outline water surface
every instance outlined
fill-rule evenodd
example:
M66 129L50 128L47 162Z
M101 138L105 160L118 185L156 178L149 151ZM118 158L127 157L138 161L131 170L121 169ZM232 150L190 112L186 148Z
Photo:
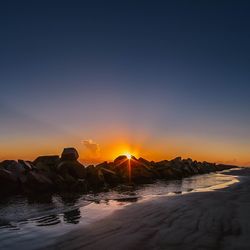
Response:
M210 191L230 185L238 180L237 177L220 173L210 173L212 174L200 175L191 177L180 180L168 181L159 181L153 184L142 185L137 187L119 187L114 190L97 194L87 194L83 195L65 194L64 196L54 195L47 195L31 197L16 196L0 201L0 249L38 249L54 242L59 237L77 228L82 227L111 214L118 209L122 209L134 202L140 202L160 196L180 195L191 192L204 191Z

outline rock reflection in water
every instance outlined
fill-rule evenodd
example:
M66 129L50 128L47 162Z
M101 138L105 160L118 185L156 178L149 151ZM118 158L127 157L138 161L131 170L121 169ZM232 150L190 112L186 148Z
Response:
M37 226L50 226L55 225L61 223L61 221L58 215L48 215L50 216L45 216L38 219L36 219Z
M70 206L74 206L78 201L81 196L80 194L74 193L64 193L60 195L61 200L64 205Z
M28 204L48 204L53 203L52 196L52 194L40 194L36 195L32 194L34 195L29 195L27 196L27 200Z
M137 202L139 198L140 197L128 197L124 198L120 198L114 199L112 200L123 202Z
M78 224L80 222L81 214L79 209L78 208L73 210L65 212L64 211L63 219L64 217L64 221L65 223Z

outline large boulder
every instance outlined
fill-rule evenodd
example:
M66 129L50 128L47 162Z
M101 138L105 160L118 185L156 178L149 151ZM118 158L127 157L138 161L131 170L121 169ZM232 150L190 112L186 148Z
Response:
M204 173L208 173L211 172L216 171L216 167L214 163L210 163L205 161L204 160L202 164Z
M105 181L105 183L109 184L110 186L114 186L120 183L120 181L121 181L119 177L115 171L114 165L113 163L109 163L106 161L104 162L99 164L95 166L96 169L101 171Z
M60 159L58 155L50 155L46 156L40 156L34 160L36 161L33 162L34 168L34 170L37 170L38 172L42 172L43 175L47 178L51 180L56 184L56 182L59 178L58 174L57 173L57 166L60 161Z
M16 168L17 162L14 160L5 160L1 162L0 163L0 168L3 168L10 171L10 167L12 169L13 167Z
M52 180L51 180L40 171L31 171L27 173L27 179L23 184L24 189L29 192L44 191L53 191L53 184Z
M181 162L183 163L183 167L182 167L184 175L188 176L196 174L197 173L196 169L195 171L193 167L193 163L192 159L188 158L189 159L185 159Z
M127 156L123 155L120 156L119 156L114 160L114 164L117 166L118 166L124 163L125 162L129 161L128 160Z
M89 184L89 188L92 189L98 189L102 188L105 184L105 181L103 173L104 172L100 171L102 170L97 168L92 165L91 165L86 168L86 179Z
M34 167L32 163L33 162L21 160L19 158L18 163L21 164L23 168L27 171L31 171Z
M183 165L182 158L181 157L177 157L175 158L170 161L172 166L174 167L181 168Z
M79 155L76 149L72 147L73 148L64 148L64 149L61 156L61 160L77 160L79 157Z
M238 166L232 165L220 164L216 164L218 165L215 165L216 170L219 171L226 170L234 168L238 168Z
M68 160L64 160L59 163L57 167L57 173L64 177L69 175L70 176L76 179L84 179L86 176L86 170L84 166L80 163L77 161Z
M130 181L136 183L149 183L153 181L153 180L157 175L157 173L153 166L146 161L141 160L137 160L136 158L132 156L131 159L127 159L127 157L125 156L120 156L115 159L114 163L115 167L115 171L123 182L127 182Z
M145 165L149 165L147 166L153 165L152 162L149 161L141 157L138 159L139 162Z
M158 173L159 177L159 178L166 179L174 179L179 177L177 176L176 172L172 166L172 163L169 161L165 160L163 161L162 161L155 163L155 168Z
M1 185L0 194L7 194L15 192L17 192L19 187L19 184L17 176L10 171L7 170L3 168L0 168L0 181Z
M124 182L128 182L129 177L128 176L128 165L129 161L126 156L123 155L118 157L114 160L114 169L117 174L121 179Z
M11 182L9 183L13 182L14 183L18 181L18 179L11 171L4 169L1 168L0 171L0 178L2 181Z
M154 180L156 176L156 173L154 169L149 166L148 166L137 161L132 161L131 164L131 181L135 183L152 183Z
M6 160L0 163L0 168L4 169L8 171L14 176L18 179L19 178L25 174L27 170L25 166L20 163L13 160Z
M54 184L57 191L64 192L86 192L88 187L87 182L85 179L76 179L70 175L66 173L64 176L58 175L55 176L55 179L53 179Z
M45 171L55 171L56 169L57 164L58 164L60 159L58 155L50 155L48 156L39 156L39 157L35 159L33 163L37 169Z

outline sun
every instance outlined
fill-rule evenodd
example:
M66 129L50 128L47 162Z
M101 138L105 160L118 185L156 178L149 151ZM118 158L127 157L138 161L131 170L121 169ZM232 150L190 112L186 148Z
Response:
M130 160L132 156L130 153L124 153L124 154L127 158L128 159Z

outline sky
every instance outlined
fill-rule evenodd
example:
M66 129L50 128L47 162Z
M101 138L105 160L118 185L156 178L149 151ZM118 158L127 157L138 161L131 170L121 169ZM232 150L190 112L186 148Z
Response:
M60 154L63 148L71 146L78 148L81 161L85 163L96 163L105 160L113 160L117 155L127 152L152 160L170 159L177 156L190 157L194 159L245 165L250 165L250 14L250 1L200 1L196 0L182 1L110 1L38 0L36 1L1 1L0 8L0 160L21 158L33 160L39 155Z

